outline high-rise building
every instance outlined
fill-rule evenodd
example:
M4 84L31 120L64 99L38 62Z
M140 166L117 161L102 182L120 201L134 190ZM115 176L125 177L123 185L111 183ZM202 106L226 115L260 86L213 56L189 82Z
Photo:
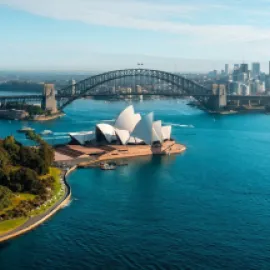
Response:
M228 75L229 75L229 64L225 64L225 74Z
M238 70L239 68L239 64L234 64L234 70Z
M249 74L244 72L242 72L238 74L238 76L237 81L244 82L246 82L249 78Z
M261 72L260 69L260 63L256 62L257 63L252 63L252 77L255 78L259 77Z
M238 77L240 73L239 70L240 69L235 68L232 75L233 79L233 81L238 81Z
M269 92L270 92L270 75L269 75L267 76L266 77L265 83L266 91Z
M74 95L76 94L76 82L73 78L72 81L71 79L69 83L71 84L71 94Z
M240 65L240 72L247 73L248 73L248 64L243 63L243 64Z

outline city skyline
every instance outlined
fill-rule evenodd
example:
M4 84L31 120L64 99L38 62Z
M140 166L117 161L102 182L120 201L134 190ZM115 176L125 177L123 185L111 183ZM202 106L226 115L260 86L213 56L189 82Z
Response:
M0 48L3 56L0 65L0 69L35 70L103 70L118 68L134 67L139 60L145 62L146 67L183 72L206 72L213 69L221 69L227 63L261 62L262 71L268 72L268 61L270 54L268 48L270 44L270 30L267 26L269 12L265 11L270 7L270 1L262 0L254 2L230 1L220 4L215 1L208 0L203 3L197 0L187 1L140 1L136 0L128 1L91 0L87 1L80 0L56 1L49 0L44 2L29 0L0 0L0 15L2 22L1 29L3 33Z

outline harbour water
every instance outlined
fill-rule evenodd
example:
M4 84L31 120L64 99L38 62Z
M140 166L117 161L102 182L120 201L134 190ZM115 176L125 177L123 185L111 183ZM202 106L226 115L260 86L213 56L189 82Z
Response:
M47 222L33 231L16 239L0 245L0 269L6 270L89 269L270 269L270 117L263 114L213 116L186 105L186 101L176 100L134 102L135 110L145 113L151 111L156 112L156 118L173 125L173 136L177 141L186 145L188 150L182 155L129 160L129 166L121 167L114 171L102 171L98 169L88 169L75 171L69 179L73 195L72 203ZM11 121L0 121L0 138L12 134L26 144L24 135L15 132L23 126L31 126L37 131L52 130L55 135L46 137L52 144L68 141L68 132L89 130L98 122L105 121L109 123L127 104L123 102L110 102L87 100L78 100L67 108L65 117L50 122L38 123Z

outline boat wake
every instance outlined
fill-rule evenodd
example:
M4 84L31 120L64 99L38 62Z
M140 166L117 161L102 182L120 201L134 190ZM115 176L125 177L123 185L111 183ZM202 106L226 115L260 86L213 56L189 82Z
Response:
M195 126L193 125L177 124L169 123L167 124L170 125L174 127L187 128L195 128Z
M66 134L66 136L70 133L68 132L53 132L53 135L56 136L65 136Z
M110 120L103 120L101 121L108 122L114 122L115 120L116 119L112 119Z

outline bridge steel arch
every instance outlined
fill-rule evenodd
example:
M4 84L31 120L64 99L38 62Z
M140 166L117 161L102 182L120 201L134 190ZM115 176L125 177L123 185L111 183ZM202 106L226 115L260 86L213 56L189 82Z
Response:
M80 81L73 85L71 85L58 91L58 95L67 97L67 100L59 107L62 109L71 103L75 100L82 97L86 94L91 95L91 90L93 91L96 87L101 85L107 82L123 78L123 77L140 76L145 76L154 78L170 83L178 88L180 93L184 92L187 96L205 96L211 94L211 90L206 88L191 80L187 79L182 76L167 72L163 71L147 69L126 69L124 70L117 70L104 73L98 75L92 76L84 80ZM96 95L94 91L92 95ZM159 95L158 91L156 94Z

